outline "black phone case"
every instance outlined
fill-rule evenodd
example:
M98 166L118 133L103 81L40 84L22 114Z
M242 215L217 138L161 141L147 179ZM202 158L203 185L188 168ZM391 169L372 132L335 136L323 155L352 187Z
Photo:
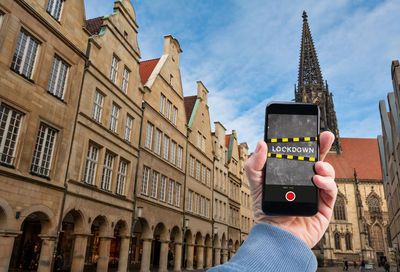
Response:
M308 103L272 103L267 106L266 112L265 135L265 140L268 146L268 157L263 173L263 209L266 214L275 215L288 215L313 216L318 210L318 189L313 185L312 178L314 174L314 163L319 160L319 110L316 105ZM275 113L267 119L268 109L272 104L275 110L280 107L285 113ZM307 109L312 109L317 112L316 116L309 113ZM291 199L294 195L296 199Z

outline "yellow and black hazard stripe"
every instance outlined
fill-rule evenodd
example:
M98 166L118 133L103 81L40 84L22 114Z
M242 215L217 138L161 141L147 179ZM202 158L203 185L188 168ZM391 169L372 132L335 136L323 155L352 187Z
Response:
M310 157L298 156L290 155L280 154L268 153L268 155L266 156L273 158L287 159L292 160L306 161L315 162L316 160L316 158L314 157Z
M317 141L318 139L318 137L299 137L295 138L275 138L267 139L267 143L273 143L290 142L302 142Z

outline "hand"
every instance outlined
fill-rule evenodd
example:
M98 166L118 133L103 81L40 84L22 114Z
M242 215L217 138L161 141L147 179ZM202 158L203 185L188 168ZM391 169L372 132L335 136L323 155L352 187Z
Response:
M323 235L329 224L337 194L337 188L334 179L335 174L332 166L328 163L323 161L331 146L334 140L334 135L330 132L323 132L320 136L320 161L315 164L316 175L313 176L313 182L319 189L319 210L317 214L311 217L283 216L271 216L267 215L263 212L261 207L262 197L262 171L266 161L268 148L264 141L259 142L253 155L246 161L244 166L249 182L253 203L254 219L255 223L264 223L276 226L290 232L305 242L311 248L316 245Z

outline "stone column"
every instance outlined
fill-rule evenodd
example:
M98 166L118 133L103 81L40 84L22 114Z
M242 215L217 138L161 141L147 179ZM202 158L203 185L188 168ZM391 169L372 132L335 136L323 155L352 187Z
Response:
M142 239L143 243L142 250L142 258L141 263L140 272L149 272L150 270L150 263L151 251L152 239L148 238L146 239Z
M82 272L84 268L85 258L87 245L88 237L92 235L90 234L75 234L75 238L73 252L71 268L71 272Z
M121 241L119 257L118 268L118 272L126 272L128 267L128 260L129 252L130 236L121 236Z
M50 272L51 270L51 265L52 257L54 250L56 236L52 235L40 235L38 236L42 239L42 243L39 262L38 267L38 272Z
M226 263L228 260L228 250L226 249L222 249L222 264Z
M182 251L182 244L180 243L174 243L175 247L174 262L174 271L181 271L181 267Z
M115 237L101 236L98 238L100 239L99 252L99 256L97 262L97 272L107 272L108 269L109 259L110 250L111 240Z
M15 238L23 232L20 231L4 231L0 232L0 249L1 247L0 254L0 272L7 272L9 268L11 256L13 250L14 242Z
M214 266L216 266L220 264L221 254L221 248L215 248L214 259Z
M197 249L196 247L197 259L196 257L197 261L197 269L203 269L204 253L204 246L202 245L196 245Z
M213 254L212 248L211 246L207 246L206 249L206 269L208 269L212 267L212 259L213 255L212 252Z
M186 266L186 270L193 270L193 261L194 249L194 245L192 244L187 244L187 255Z
M160 240L161 245L160 246L160 252L159 263L159 267L158 271L161 272L166 272L169 270L167 269L168 263L168 249L169 241L167 240Z

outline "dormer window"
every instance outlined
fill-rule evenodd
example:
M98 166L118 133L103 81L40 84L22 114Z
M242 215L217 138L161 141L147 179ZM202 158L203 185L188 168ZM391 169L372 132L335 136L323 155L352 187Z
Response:
M58 21L60 21L62 11L64 2L64 0L49 0L48 3L46 11L55 19Z

